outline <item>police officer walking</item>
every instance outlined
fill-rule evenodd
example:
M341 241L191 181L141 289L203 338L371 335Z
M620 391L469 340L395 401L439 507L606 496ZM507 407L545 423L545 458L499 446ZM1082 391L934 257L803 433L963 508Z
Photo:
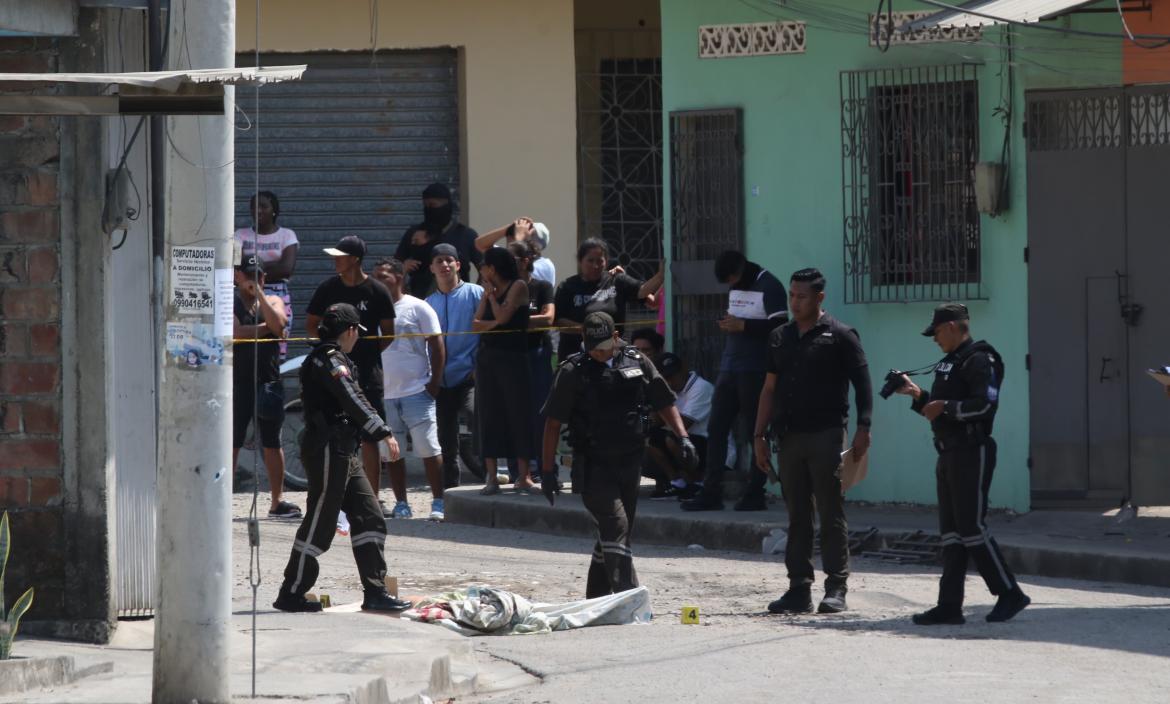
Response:
M1006 622L1030 604L1030 598L1022 592L985 523L989 490L996 461L996 444L991 435L1005 368L999 355L986 341L973 341L969 332L969 312L963 304L949 303L936 307L931 324L922 334L933 339L946 355L936 366L932 389L927 393L904 375L899 393L914 397L912 408L930 421L939 458L936 469L940 532L943 546L943 567L937 606L912 617L918 625L964 624L962 608L969 555L974 561L990 592L999 599L985 619L989 622Z
M676 397L648 357L620 339L612 316L598 311L585 316L582 328L585 351L571 356L560 365L543 412L546 418L543 440L543 468L552 469L562 425L568 424L574 455L584 455L582 499L597 527L598 538L587 578L586 598L594 598L638 587L630 546L650 411L655 411L678 438L684 461L693 466L697 455L674 403ZM555 473L548 471L542 476L542 491L552 505L559 490Z
M301 458L309 481L308 506L295 540L274 609L293 612L320 612L321 604L304 598L319 574L318 557L330 548L339 512L344 509L352 525L351 543L364 591L363 610L402 611L411 605L388 595L385 589L386 564L384 559L385 519L369 481L354 457L360 437L372 442L386 441L392 461L397 459L400 451L391 431L366 399L354 377L356 372L348 355L364 329L357 310L348 303L336 303L327 308L316 331L321 342L308 356L300 369L303 409L306 425L301 447Z

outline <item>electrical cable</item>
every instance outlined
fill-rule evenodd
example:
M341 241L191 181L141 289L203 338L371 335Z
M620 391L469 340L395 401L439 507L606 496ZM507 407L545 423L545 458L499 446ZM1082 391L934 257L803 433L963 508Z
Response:
M890 48L895 30L893 23L893 15L892 0L878 0L878 4L874 19L874 24L878 29L875 41L878 48L881 53L887 53ZM881 17L883 5L887 8L886 13L885 42L883 46L881 41L882 37L880 28L881 24Z
M258 516L259 485L258 460L262 448L255 448L252 459L253 493L248 519L249 551L249 567L248 578L252 591L251 676L251 695L254 700L257 695L257 621L258 591L262 581L260 565L260 536ZM259 207L260 175L260 82L256 81L254 89L255 119L249 121L249 127L253 130L255 195L252 215L255 223L255 213ZM259 349L253 349L252 360L253 397L252 402L252 425L254 436L261 436L258 413L259 384L258 379ZM260 0L255 0L255 35L254 39L255 67L260 68L260 25L261 21ZM257 295L262 297L267 294L259 284L259 268L255 267L253 274ZM253 256L259 263L259 232L256 224ZM269 486L270 492L276 491L275 487Z
M1142 43L1134 34L1128 26L1128 22L1125 17L1124 8L1122 7L1121 0L1115 0L1118 13L1124 32L1132 43L1141 49L1154 50L1162 48L1170 44L1170 37L1162 41L1147 45Z

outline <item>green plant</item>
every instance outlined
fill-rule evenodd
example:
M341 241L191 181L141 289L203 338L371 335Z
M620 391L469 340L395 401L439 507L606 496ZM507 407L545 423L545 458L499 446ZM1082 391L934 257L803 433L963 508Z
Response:
M0 520L0 660L9 659L11 652L12 643L15 638L21 617L25 614L32 605L34 591L31 587L18 599L10 610L6 611L4 596L4 579L10 544L10 534L8 513L4 512Z

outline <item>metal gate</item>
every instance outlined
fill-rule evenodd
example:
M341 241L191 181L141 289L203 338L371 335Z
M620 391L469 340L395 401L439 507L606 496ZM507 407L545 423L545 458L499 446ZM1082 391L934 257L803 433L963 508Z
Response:
M744 251L742 110L728 109L670 112L670 127L672 281L674 348L696 371L710 379L714 378L722 348L722 336L714 322L726 311L726 289L714 279L714 261L720 252L730 249Z
M422 219L421 193L427 184L438 181L450 185L458 200L459 151L457 59L453 49L365 53L262 54L262 65L308 64L303 80L269 85L260 89L260 189L276 192L282 209L278 222L294 230L301 243L295 277L291 283L295 320L294 334L304 334L305 307L319 282L333 274L332 262L321 250L349 233L365 238L372 257L392 255L405 229ZM256 189L254 138L246 129L255 112L255 91L243 87L235 94L243 115L237 114L236 153L236 227L251 225L247 202ZM254 65L254 55L240 54L238 65Z
M1142 87L1029 93L1027 113L1028 163L1029 358L1030 362L1032 495L1035 506L1084 503L1115 504L1127 500L1146 505L1170 503L1170 405L1160 385L1147 377L1145 369L1170 363L1170 278L1164 274L1170 251L1164 224L1170 220L1170 201L1165 194L1165 174L1170 168L1170 86Z
M581 237L599 237L609 244L612 259L638 278L645 279L654 275L662 258L662 172L661 60L657 58L635 59L607 59L601 59L598 73L578 73L579 195L579 229Z

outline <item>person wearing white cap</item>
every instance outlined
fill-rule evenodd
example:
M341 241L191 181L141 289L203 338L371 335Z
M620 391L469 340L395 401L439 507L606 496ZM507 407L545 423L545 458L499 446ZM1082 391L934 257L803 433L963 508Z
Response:
M554 262L541 255L548 246L551 238L548 227L543 223L534 221L527 217L520 217L511 223L492 230L478 237L475 241L475 247L483 253L494 246L505 246L517 241L527 241L533 243L536 247L537 258L532 261L532 277L541 281L545 281L554 286L557 282Z

